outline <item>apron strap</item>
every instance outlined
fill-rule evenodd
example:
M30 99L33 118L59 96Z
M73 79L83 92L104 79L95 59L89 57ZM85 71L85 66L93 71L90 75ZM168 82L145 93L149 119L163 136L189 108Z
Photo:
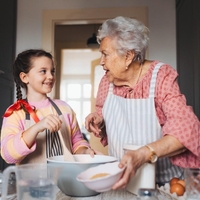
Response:
M51 103L58 114L59 116L63 114L62 113L56 104L48 97L48 98L50 102Z
M111 93L112 95L113 91L113 83L111 83L110 82L109 87L108 93Z
M149 97L150 98L154 98L155 94L155 89L156 87L155 86L156 82L157 74L160 68L164 63L160 62L158 63L157 63L153 71L151 80L150 84Z
M26 120L30 120L30 114L29 113L25 113L26 118L25 116Z

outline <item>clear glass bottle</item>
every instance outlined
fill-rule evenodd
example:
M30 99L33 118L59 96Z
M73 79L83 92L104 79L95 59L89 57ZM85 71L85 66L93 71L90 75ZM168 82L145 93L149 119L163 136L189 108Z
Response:
M138 199L143 200L158 200L157 195L157 190L155 189L154 189L143 188L139 189L139 196L140 198Z

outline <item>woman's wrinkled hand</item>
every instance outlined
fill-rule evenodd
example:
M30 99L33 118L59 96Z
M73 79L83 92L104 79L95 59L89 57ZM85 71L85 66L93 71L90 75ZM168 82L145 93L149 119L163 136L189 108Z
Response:
M88 115L85 119L85 127L88 132L92 132L93 133L97 136L99 136L99 135L101 131L101 129L104 125L103 117L100 116L96 113L92 113Z
M122 158L119 164L119 167L122 168L125 166L126 167L122 176L118 182L116 183L115 184L112 188L114 190L121 188L125 188L130 181L131 179L136 173L140 166L141 167L144 163L145 162L144 160L139 152L141 150L130 150L126 152Z

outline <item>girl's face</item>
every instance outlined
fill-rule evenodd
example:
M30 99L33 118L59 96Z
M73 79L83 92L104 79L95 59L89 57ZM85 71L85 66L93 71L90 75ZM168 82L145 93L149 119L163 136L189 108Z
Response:
M20 77L23 82L27 84L27 95L41 95L45 95L46 97L46 94L51 92L55 82L55 69L53 63L53 62L50 58L43 56L41 57L39 57L33 58L32 63L32 67L28 73L27 74L23 73L20 74Z
M126 81L127 75L126 71L126 67L128 64L126 55L119 55L116 48L116 44L115 40L108 37L105 37L101 42L100 46L101 58L100 65L102 65L104 70L105 70L109 81L114 83L116 85L121 85L122 82Z

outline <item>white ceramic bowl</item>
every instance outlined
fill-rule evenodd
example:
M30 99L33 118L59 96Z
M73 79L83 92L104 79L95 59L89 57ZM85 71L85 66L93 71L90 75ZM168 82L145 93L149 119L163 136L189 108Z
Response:
M87 187L92 190L94 190L98 192L104 192L110 190L115 183L119 180L122 175L125 168L122 169L118 167L119 163L120 162L114 162L112 163L102 164L95 167L92 167L81 173L77 176L77 180L81 182ZM108 174L106 175L101 177L101 176L97 178L93 178L91 177L95 176L101 174Z
M58 165L63 167L61 175L58 178L57 186L62 192L69 196L78 197L84 197L93 196L99 194L99 192L90 189L76 179L77 175L91 167L92 167L96 166L100 164L113 162L117 160L115 157L103 155L95 155L93 159L90 155L82 154L78 155L73 155L75 162L66 161L64 160L64 156L57 156L47 159L47 162L50 163Z

